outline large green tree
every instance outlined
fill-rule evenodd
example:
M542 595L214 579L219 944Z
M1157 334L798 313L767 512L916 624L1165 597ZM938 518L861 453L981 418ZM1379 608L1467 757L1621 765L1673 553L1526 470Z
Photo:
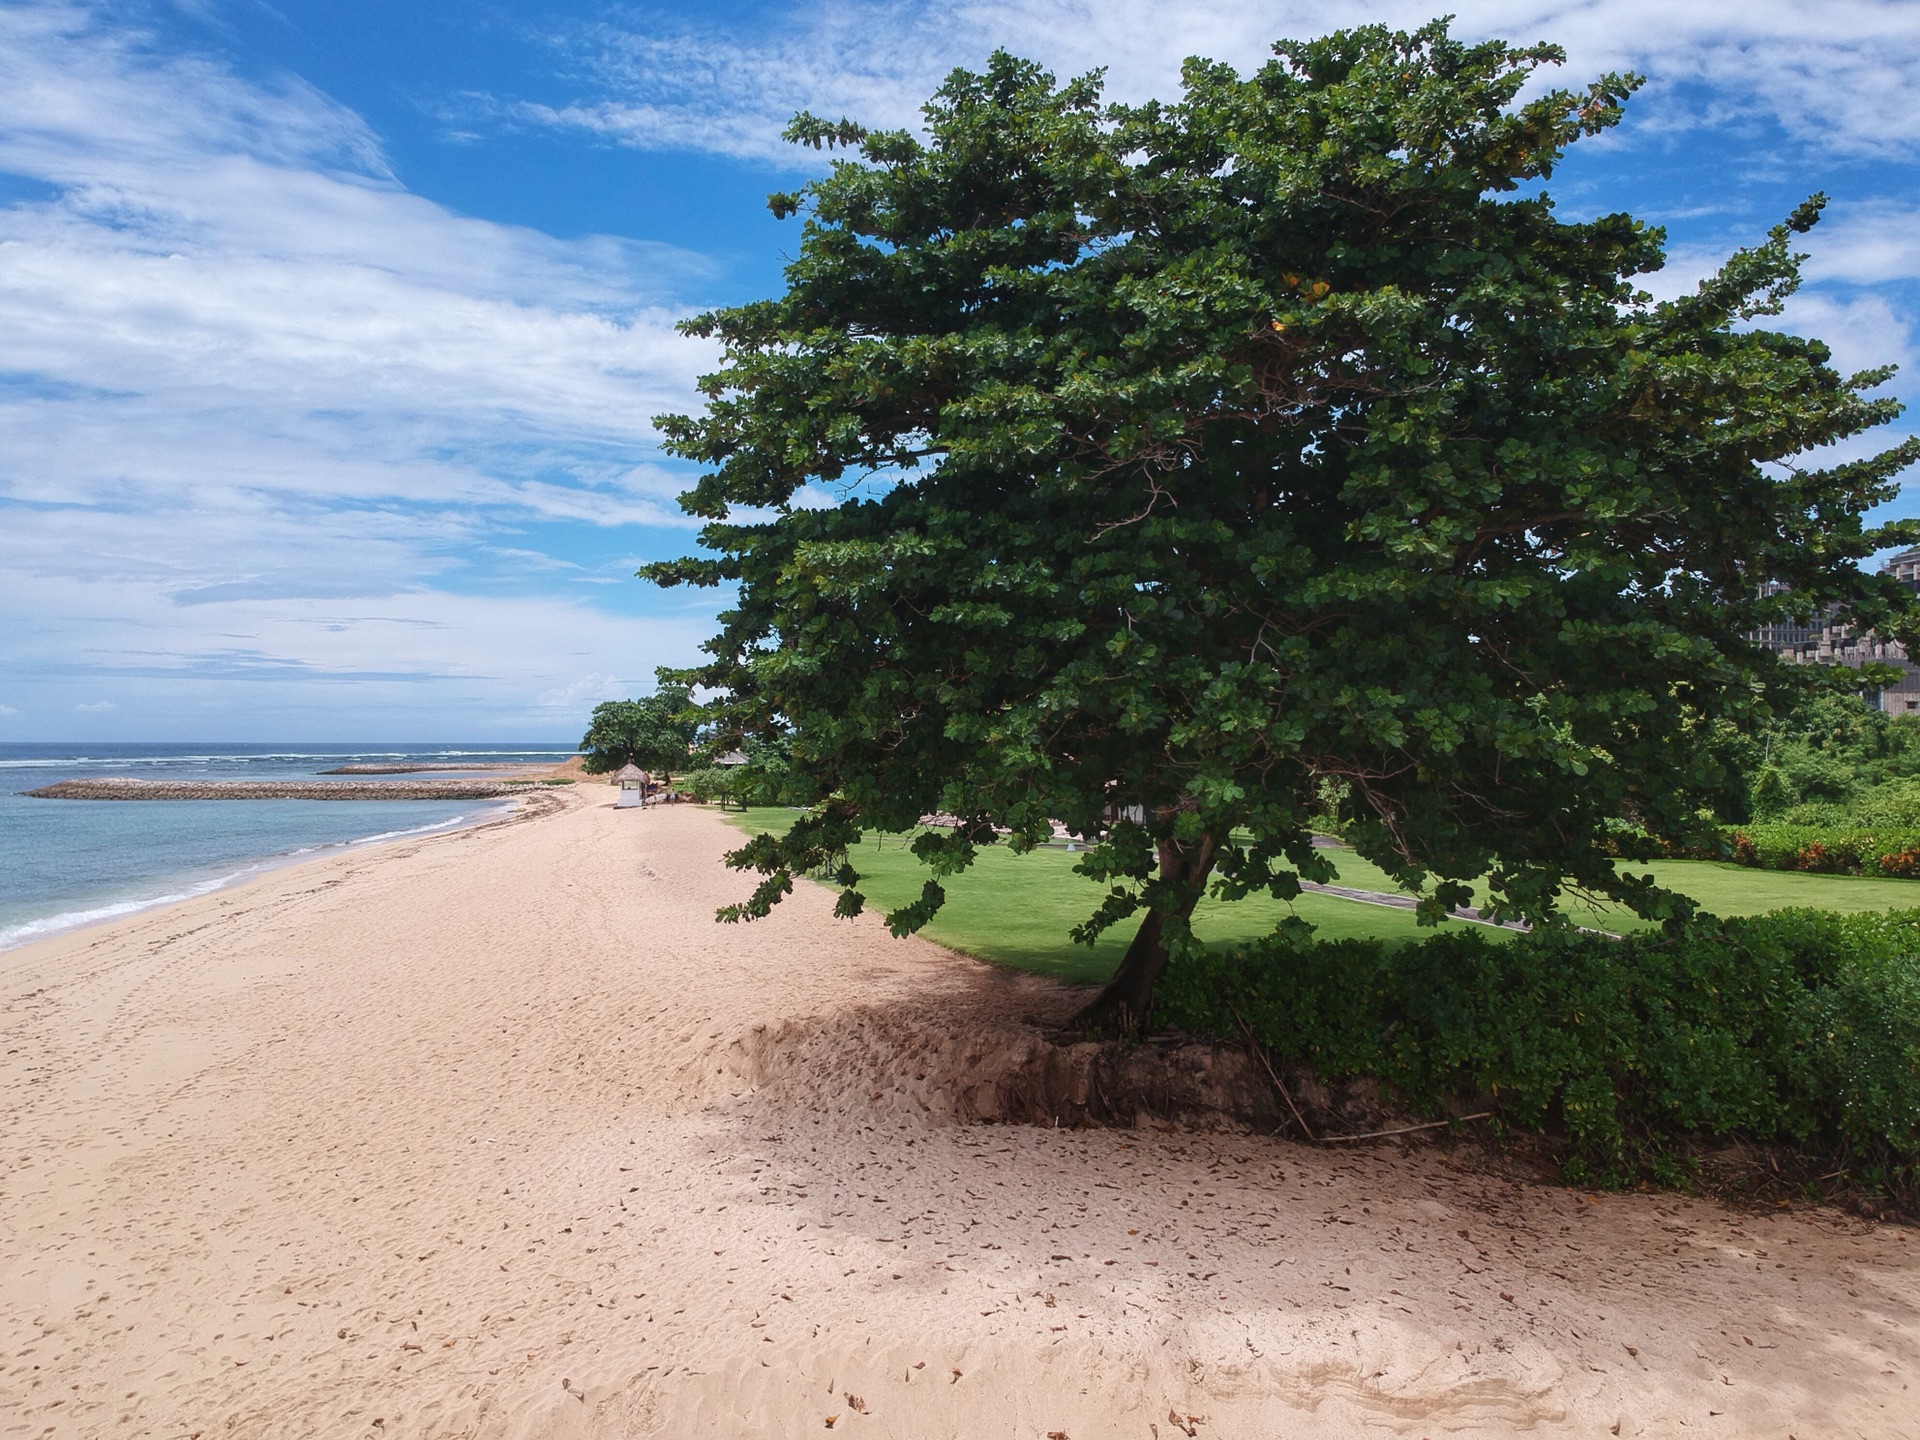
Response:
M915 844L933 871L922 900L888 917L898 933L922 925L980 844L1042 842L1055 820L1097 841L1079 868L1104 889L1079 939L1140 914L1122 967L1086 1019L1138 1023L1205 887L1228 899L1330 877L1311 830L1332 808L1363 852L1444 912L1483 874L1499 914L1543 917L1571 884L1677 918L1687 903L1616 867L1607 850L1621 816L1658 838L1697 839L1700 810L1740 791L1713 735L1760 724L1794 677L1744 636L1769 620L1838 603L1864 623L1905 634L1907 594L1858 563L1910 531L1863 524L1916 446L1839 464L1805 458L1900 413L1875 391L1891 371L1842 377L1821 343L1756 327L1797 285L1793 238L1818 218L1819 196L1683 299L1655 303L1634 281L1663 264L1663 233L1624 214L1564 222L1542 188L1569 143L1617 124L1634 76L1517 98L1557 48L1459 43L1440 22L1408 35L1374 27L1286 44L1254 75L1190 60L1178 102L1107 105L1097 75L1064 83L1007 54L945 82L917 135L799 117L789 138L850 153L775 211L806 216L784 295L688 321L726 348L702 415L661 417L672 450L709 468L684 499L709 553L644 570L657 583L738 587L704 666L681 677L710 688L716 734L782 739L807 816L732 857L765 878L733 917L764 915L802 869L838 866L844 915L863 903L842 852L863 830L903 830L934 811L955 821Z
M691 713L691 690L663 676L656 692L643 698L602 702L594 707L588 729L577 748L587 755L582 767L589 774L610 773L630 763L669 777L673 771L687 769L689 750L698 728Z

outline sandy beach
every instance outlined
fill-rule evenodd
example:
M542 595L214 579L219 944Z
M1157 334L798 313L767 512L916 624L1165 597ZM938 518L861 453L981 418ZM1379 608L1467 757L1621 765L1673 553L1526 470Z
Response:
M197 900L0 955L5 1098L0 1176L0 1436L545 1436L1241 1437L1505 1435L1894 1437L1920 1434L1920 1238L1812 1209L1753 1215L1670 1194L1593 1195L1457 1169L1433 1148L1312 1147L1254 1135L989 1124L1006 1069L1070 1001L1054 988L829 915L830 897L805 885L766 923L722 928L711 913L748 887L717 861L736 833L692 806L616 812L608 786L554 790L528 819L327 857Z

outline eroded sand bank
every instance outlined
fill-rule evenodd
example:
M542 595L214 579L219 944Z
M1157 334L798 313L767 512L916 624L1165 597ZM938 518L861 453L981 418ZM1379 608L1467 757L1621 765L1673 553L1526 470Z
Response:
M1 955L0 1436L816 1436L963 1437L1474 1435L1905 1436L1920 1431L1920 1246L1908 1233L1806 1212L1754 1218L1673 1197L1579 1195L1452 1172L1431 1152L1334 1153L1262 1138L959 1124L1058 994L861 924L832 923L825 894L804 887L768 923L719 928L710 917L743 883L716 863L732 832L691 807L618 812L598 785L559 796L539 819L325 859L201 900Z

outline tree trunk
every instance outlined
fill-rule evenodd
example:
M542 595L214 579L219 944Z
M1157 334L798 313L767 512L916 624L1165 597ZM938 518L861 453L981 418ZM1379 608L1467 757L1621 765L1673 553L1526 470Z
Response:
M1166 912L1149 909L1114 974L1102 991L1067 1023L1070 1031L1093 1033L1135 1033L1145 1028L1150 1018L1155 987L1170 958L1162 938ZM1204 835L1185 848L1172 839L1160 842L1161 879L1179 883L1187 891L1175 911L1182 919L1189 919L1202 895L1218 849L1211 836Z

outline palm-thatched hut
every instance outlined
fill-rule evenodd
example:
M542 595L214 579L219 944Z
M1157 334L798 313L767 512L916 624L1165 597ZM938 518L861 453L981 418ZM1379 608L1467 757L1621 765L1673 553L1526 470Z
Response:
M610 776L610 782L619 785L619 794L616 801L616 808L644 807L651 776L630 762Z

